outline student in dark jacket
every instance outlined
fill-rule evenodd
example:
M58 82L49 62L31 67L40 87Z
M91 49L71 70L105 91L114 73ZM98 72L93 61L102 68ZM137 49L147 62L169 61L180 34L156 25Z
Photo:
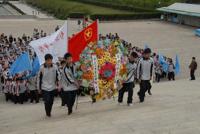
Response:
M60 90L59 95L61 99L61 106L65 106L66 105L65 102L64 97L64 93L62 85L60 85L59 89L60 87ZM64 60L60 62L62 63L61 64L59 70L60 74L62 74L62 70L63 70L66 64Z
M191 80L195 80L195 72L197 68L197 64L196 59L195 57L192 57L192 61L190 65L189 66L190 70L190 74Z
M62 70L62 74L61 72L62 79L61 84L63 88L63 94L66 106L68 107L68 115L71 115L73 111L73 107L76 99L77 93L78 88L79 90L79 86L78 82L75 77L75 73L76 69L75 66L72 62L72 55L70 53L66 53L64 56L64 57L66 64L64 68Z
M125 82L124 81L123 86L119 91L118 102L120 105L123 101L123 97L125 92L127 91L128 93L128 97L127 102L128 106L132 106L133 102L132 104L133 96L133 89L135 86L134 82L136 75L136 71L137 67L136 60L138 57L137 53L136 52L132 52L129 58L129 63L127 64L128 70L127 78Z

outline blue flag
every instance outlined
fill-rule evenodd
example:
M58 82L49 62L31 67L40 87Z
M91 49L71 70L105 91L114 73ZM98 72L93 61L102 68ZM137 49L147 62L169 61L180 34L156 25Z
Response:
M180 64L178 55L176 55L176 59L175 68L175 73L176 75L180 74Z
M169 64L167 62L164 58L162 54L159 54L159 62L162 66L163 71L167 73L168 71Z
M18 73L21 73L25 71L30 71L32 70L32 66L30 60L29 55L26 51L25 53L22 53L15 61L11 66L9 70L9 74L12 76L13 76Z
M40 69L40 65L38 57L36 56L33 60L32 65L32 69L31 76L34 76L38 74L36 73L38 73Z
M32 64L32 69L29 75L26 76L22 79L28 79L32 77L36 76L40 69L40 65L38 57L37 56L33 59Z
M162 64L165 62L163 55L159 53L159 63Z
M195 31L195 35L200 37L200 29L196 29Z

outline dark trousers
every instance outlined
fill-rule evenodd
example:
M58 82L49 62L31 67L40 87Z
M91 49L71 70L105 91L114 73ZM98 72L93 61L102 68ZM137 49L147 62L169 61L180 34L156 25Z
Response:
M140 91L138 93L140 101L141 102L145 101L144 100L146 91L150 92L151 86L152 88L150 81L151 80L142 80L140 84Z
M67 105L69 113L70 111L71 113L76 99L77 91L77 90L73 91L65 91L64 90L63 95L65 102L66 106Z
M124 102L123 101L123 97L125 92L127 91L128 93L128 97L127 102L128 104L132 103L133 97L133 88L135 87L134 82L130 82L132 83L124 83L122 88L119 90L118 101L120 103Z
M21 104L25 103L23 102L26 101L26 94L24 93L20 93L19 96L19 103Z
M25 93L21 93L18 95L13 95L12 98L13 102L16 104L18 103L23 104L25 100Z
M5 93L5 100L8 101L9 99L9 93Z
M45 90L42 91L43 97L45 108L46 114L47 116L51 116L51 112L54 100L55 92L55 90L51 91L43 91Z
M169 72L168 75L168 79L169 81L174 80L175 80L175 76L174 72Z
M195 70L192 70L191 68L190 72L191 80L195 80Z
M6 95L8 100L12 101L13 103L13 96L15 96L11 93L7 93L7 95Z
M26 91L24 94L24 102L28 102L28 101L30 97L28 92Z
M164 78L166 78L167 75L166 72L162 72L162 73L161 77Z
M19 95L13 95L12 100L15 104L19 103Z
M37 90L31 90L30 93L30 101L32 104L34 100L36 104L37 103L39 102L39 96Z
M86 96L84 95L88 93L88 88L86 87L80 86L77 92L77 95L80 96Z
M155 73L156 77L155 80L156 78L156 82L160 82L161 75L159 73Z
M65 106L64 93L63 89L61 89L61 91L59 93L60 99L61 97L61 106Z

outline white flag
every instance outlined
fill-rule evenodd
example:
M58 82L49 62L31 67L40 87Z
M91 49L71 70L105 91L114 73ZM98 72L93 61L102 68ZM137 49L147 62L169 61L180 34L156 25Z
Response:
M64 55L67 51L68 42L67 27L67 22L65 22L63 26L57 31L49 36L32 41L29 45L34 48L35 51L39 59L40 65L44 63L45 61L44 56L49 53L50 54L52 54L54 63L58 61L58 57L63 57Z

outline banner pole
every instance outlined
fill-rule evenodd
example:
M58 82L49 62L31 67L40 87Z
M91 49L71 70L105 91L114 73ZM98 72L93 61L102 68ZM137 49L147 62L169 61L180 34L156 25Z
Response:
M99 19L97 19L97 43L99 40Z
M76 102L76 111L78 108L78 99L79 95L77 93Z

